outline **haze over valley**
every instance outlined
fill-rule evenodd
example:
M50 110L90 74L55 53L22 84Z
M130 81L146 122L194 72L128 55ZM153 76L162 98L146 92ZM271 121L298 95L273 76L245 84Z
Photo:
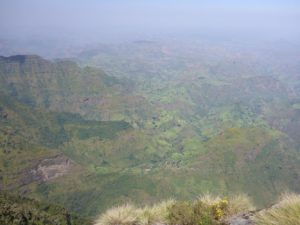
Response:
M57 204L64 208L74 224L90 224L97 216L113 206L125 204L135 204L140 207L172 198L181 201L189 201L207 193L230 197L243 193L249 196L257 208L268 207L284 192L300 193L300 50L299 33L300 5L295 1L254 1L242 3L235 1L152 1L78 1L52 2L5 0L0 2L0 81L0 186L2 203L10 205L15 201L32 208L45 209L44 204ZM35 213L51 219L55 213L57 222L65 219L58 212L65 210L51 205L48 214ZM177 221L169 224L182 224Z

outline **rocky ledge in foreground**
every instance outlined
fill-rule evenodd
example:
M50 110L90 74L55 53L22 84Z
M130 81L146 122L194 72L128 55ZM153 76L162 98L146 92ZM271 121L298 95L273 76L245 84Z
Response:
M227 220L225 224L228 225L255 225L255 222L254 224L253 219L255 215L258 211L251 211L246 213L240 214L231 218Z

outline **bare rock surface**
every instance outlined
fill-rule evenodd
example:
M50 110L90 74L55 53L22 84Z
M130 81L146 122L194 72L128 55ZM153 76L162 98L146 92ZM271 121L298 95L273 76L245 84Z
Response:
M53 157L44 159L39 161L33 168L28 169L24 171L24 175L22 181L21 180L22 185L26 185L33 182L44 182L57 178L66 174L69 172L71 168L74 164L69 158L61 154L60 154Z
M226 223L228 225L255 225L253 221L253 218L255 214L256 213L259 211L252 211L238 215L235 216L227 220Z

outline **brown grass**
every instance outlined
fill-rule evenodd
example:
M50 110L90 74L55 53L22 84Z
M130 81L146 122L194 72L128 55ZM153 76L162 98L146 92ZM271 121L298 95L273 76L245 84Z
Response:
M131 205L122 205L124 206L120 206L112 208L107 211L103 214L96 220L95 225L136 225L140 223L139 218L138 210L133 206Z
M240 195L227 199L207 194L201 196L196 200L192 202L183 202L171 200L163 201L152 206L148 206L141 208L137 208L131 205L125 205L112 208L108 210L96 220L95 225L143 225L166 224L174 223L175 218L176 220L176 224L181 224L183 215L184 214L182 210L185 210L186 214L184 219L187 221L194 221L196 217L198 221L206 220L206 224L214 224L223 219L242 212L249 211L254 209L253 205L250 200L246 195Z
M267 210L262 211L255 217L255 221L257 225L299 225L300 223L300 195L290 193L288 194L284 194L276 205Z
M158 224L167 224L168 222L168 209L176 202L173 200L165 200L167 201L163 201L150 207L144 207L141 211L140 218L141 224L145 225Z
M255 210L254 204L253 204L251 200L247 195L243 194L240 194L229 198L228 201L228 206L226 214L226 217L231 217L231 216L246 212L250 211Z

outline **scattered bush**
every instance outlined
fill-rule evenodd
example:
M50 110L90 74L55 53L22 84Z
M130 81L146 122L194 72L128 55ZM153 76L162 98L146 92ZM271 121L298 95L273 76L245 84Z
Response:
M261 211L254 219L257 225L299 225L300 223L300 195L292 194L284 194L280 199L278 204L275 205L269 209Z
M191 205L191 203L185 202L176 202L176 203L172 205L169 209L169 213L168 218L170 222L171 225L177 225L175 224L182 225L188 225L192 224L194 215L193 209Z
M198 201L193 203L187 202L177 202L170 207L169 212L169 224L172 225L212 225L217 224L217 222L213 214L212 208L205 204L200 201Z
M223 198L223 199L217 196L218 197L214 197L208 194L201 196L198 198L198 202L200 202L205 205L209 207L211 211L214 218L214 219L219 220L225 215L228 210L228 200L225 198Z

